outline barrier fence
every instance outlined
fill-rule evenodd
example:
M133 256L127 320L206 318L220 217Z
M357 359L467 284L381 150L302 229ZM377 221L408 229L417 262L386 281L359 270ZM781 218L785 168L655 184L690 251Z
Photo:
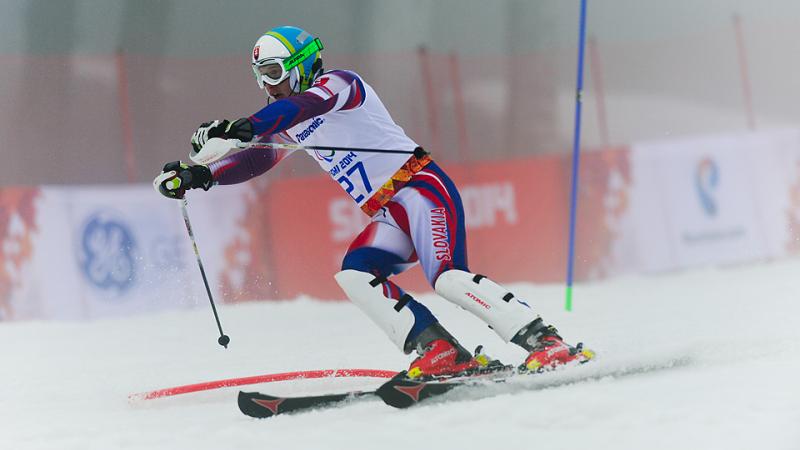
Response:
M0 113L0 133L4 163L0 168L0 185L145 182L166 162L187 156L189 136L200 123L217 118L233 119L250 114L265 106L265 96L257 89L249 65L249 41L240 54L191 56L150 54L138 52L58 54L0 53L0 96L8 101ZM798 72L795 59L781 57L798 32L789 18L780 21L734 16L704 30L626 40L593 37L588 43L583 143L588 150L669 136L692 135L728 130L750 130L797 124L800 116L789 99L800 95L800 86L781 74ZM375 88L397 122L416 140L444 162L494 160L570 149L574 100L575 48L572 44L507 53L480 51L468 48L387 50L355 53L332 44L323 57L327 68L353 69ZM298 160L284 164L282 175L315 174L316 165Z

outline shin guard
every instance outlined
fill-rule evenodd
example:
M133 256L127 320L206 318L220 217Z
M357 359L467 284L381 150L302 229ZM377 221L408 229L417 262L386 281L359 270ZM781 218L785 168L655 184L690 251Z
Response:
M407 338L415 323L415 316L405 304L412 298L408 295L406 300L396 300L385 295L380 280L368 273L349 269L340 272L335 275L336 281L352 302L357 306L374 322L385 332L390 339L400 350L404 351Z
M508 342L524 327L534 321L538 317L528 305L515 297L511 292L484 276L455 269L442 273L438 278L435 284L435 290L437 294L477 316L489 325L504 341Z

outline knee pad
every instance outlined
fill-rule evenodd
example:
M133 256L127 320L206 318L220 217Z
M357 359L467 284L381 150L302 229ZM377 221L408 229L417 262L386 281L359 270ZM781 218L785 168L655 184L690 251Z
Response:
M415 324L415 316L408 307L404 307L406 302L412 298L408 296L406 301L385 297L381 283L374 275L360 271L348 269L335 274L336 281L352 302L385 332L390 339L401 351L405 351L404 347L408 336Z
M515 334L538 317L529 306L518 299L506 289L482 275L478 275L460 270L454 269L442 273L438 278L435 284L435 290L437 294L477 316L486 323L506 342L510 342Z

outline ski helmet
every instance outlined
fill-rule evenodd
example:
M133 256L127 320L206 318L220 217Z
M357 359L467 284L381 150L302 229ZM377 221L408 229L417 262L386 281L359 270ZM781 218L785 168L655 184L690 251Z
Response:
M258 39L253 49L251 62L253 71L260 89L265 89L265 84L276 85L289 78L292 92L297 93L305 91L322 72L322 66L321 51L323 47L321 41L302 29L291 26L282 26L271 29Z

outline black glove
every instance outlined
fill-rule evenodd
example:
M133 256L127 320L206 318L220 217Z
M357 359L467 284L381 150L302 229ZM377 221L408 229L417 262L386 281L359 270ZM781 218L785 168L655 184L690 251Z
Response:
M174 199L182 199L187 189L201 188L207 191L213 184L212 173L208 167L202 165L190 166L179 161L175 161L166 164L163 169L161 174L155 178L153 184L155 189L164 196Z
M208 140L216 137L226 139L237 139L246 142L250 141L253 137L253 127L251 122L246 118L242 118L232 122L225 120L220 121L218 120L201 124L192 136L191 143L195 152L199 152Z

